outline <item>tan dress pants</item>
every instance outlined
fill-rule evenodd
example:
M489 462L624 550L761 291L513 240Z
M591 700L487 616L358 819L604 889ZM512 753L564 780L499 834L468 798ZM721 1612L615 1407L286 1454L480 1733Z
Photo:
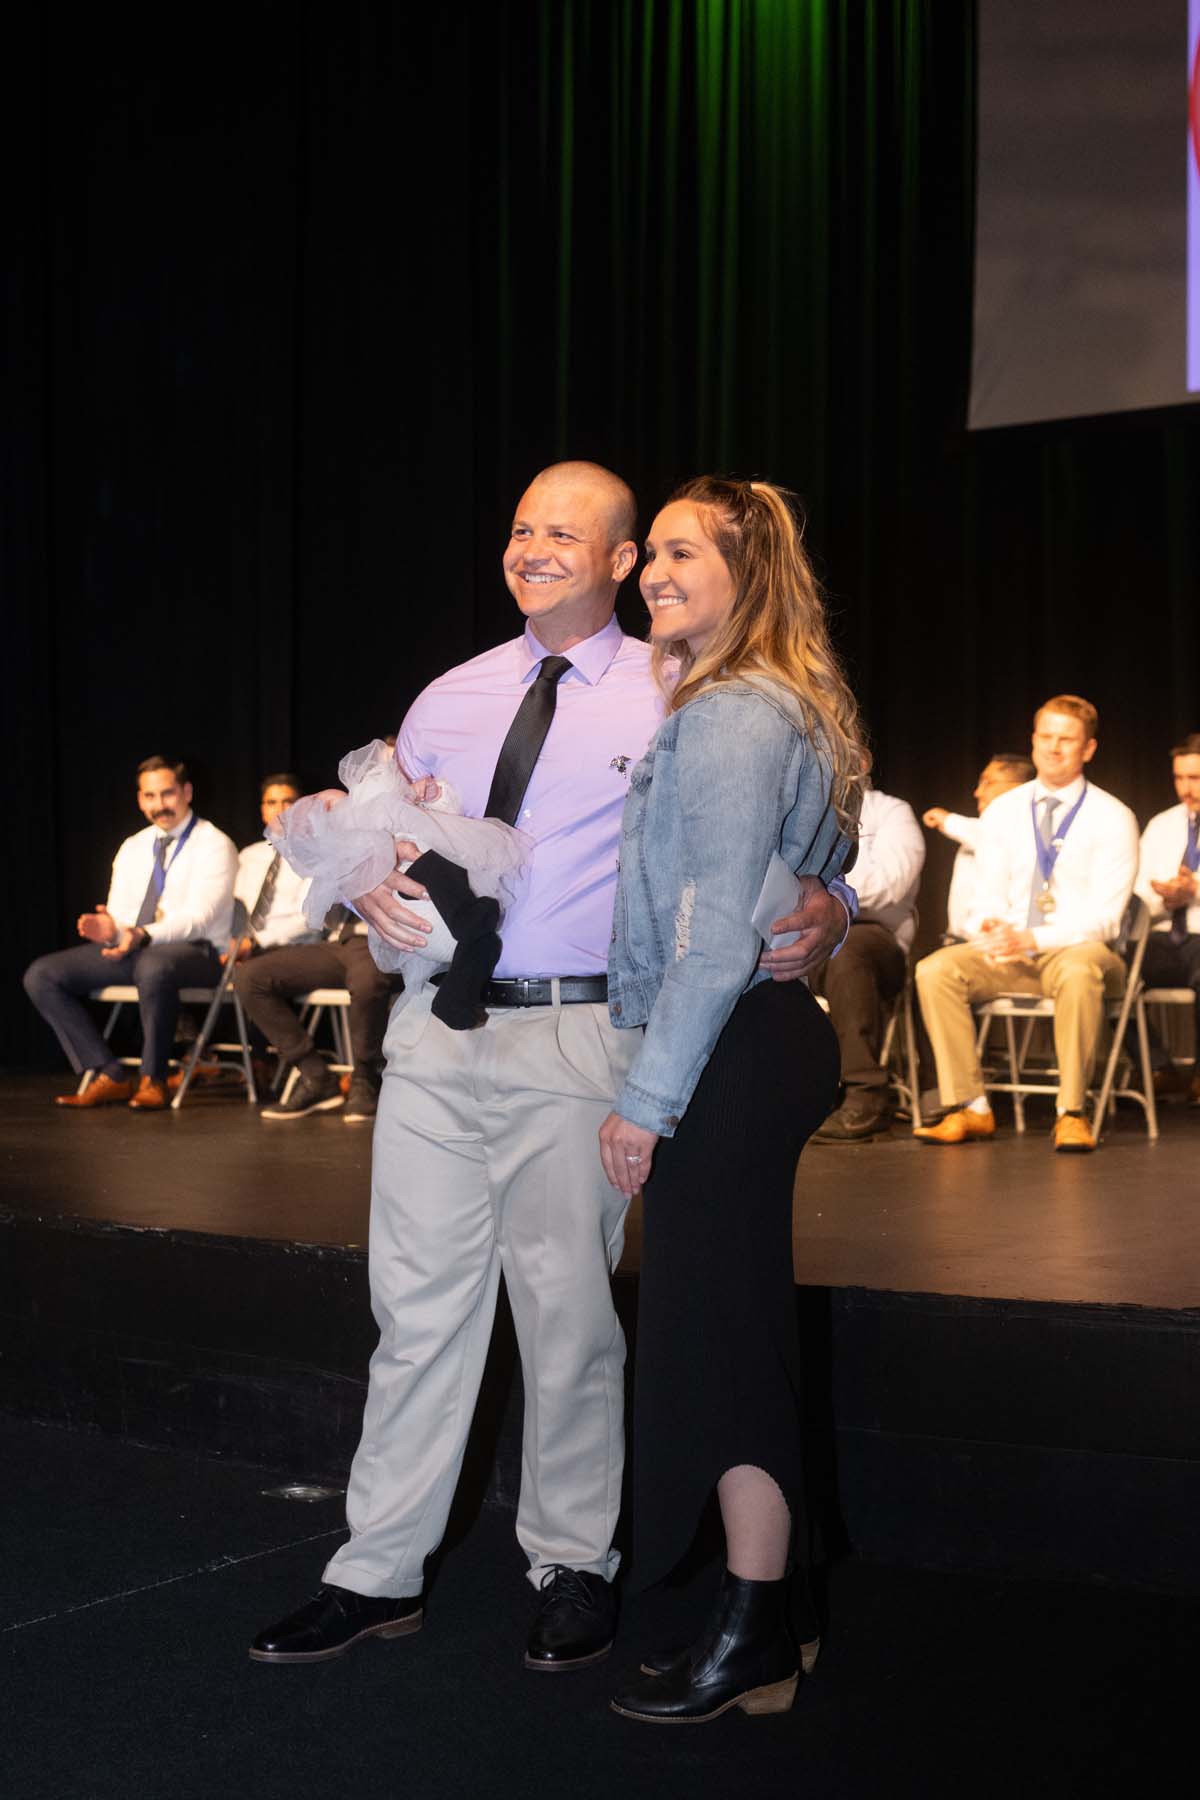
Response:
M372 1307L380 1332L346 1504L351 1538L327 1565L324 1579L363 1594L405 1596L421 1592L425 1560L441 1540L460 1470L490 1338L500 1274L505 1276L524 1378L523 1462L516 1530L535 1586L548 1567L559 1563L612 1578L619 1560L611 1542L618 1515L624 1455L623 1397L624 1337L612 1303L610 1276L622 1253L626 1201L603 1176L596 1135L641 1041L641 1032L613 1028L605 1004L491 1010L483 1029L453 1032L430 1015L428 988L394 1011L385 1042L387 1062L375 1129L369 1254Z
M984 1093L984 1081L975 1047L977 1028L970 1006L1008 993L1049 997L1055 1001L1054 1034L1059 1073L1058 1110L1082 1111L1091 1075L1106 997L1118 998L1124 990L1126 971L1121 958L1101 942L1086 942L1018 961L996 964L970 945L949 945L920 961L915 973L921 1011L935 1055L941 1101L947 1107L961 1107Z

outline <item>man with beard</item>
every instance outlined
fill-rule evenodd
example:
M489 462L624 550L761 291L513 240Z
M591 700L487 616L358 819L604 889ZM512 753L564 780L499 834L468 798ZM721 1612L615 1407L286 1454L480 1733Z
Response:
M25 972L24 985L30 999L55 1032L75 1072L92 1076L82 1092L56 1097L58 1106L84 1110L124 1103L137 1112L163 1111L168 1105L166 1082L182 987L213 987L221 977L220 954L230 936L237 850L228 836L192 812L192 787L184 764L152 755L137 769L137 803L148 825L122 843L114 859L108 899L76 920L82 945L38 958ZM143 1034L140 1080L133 1081L102 1035L85 1001L90 992L110 984L136 986Z

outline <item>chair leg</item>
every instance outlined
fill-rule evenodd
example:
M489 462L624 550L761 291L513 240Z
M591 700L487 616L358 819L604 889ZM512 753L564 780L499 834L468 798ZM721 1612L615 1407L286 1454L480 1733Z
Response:
M1024 1105L1024 1096L1020 1091L1020 1064L1017 1051L1015 1026L1012 1014L1007 1014L1004 1019L1005 1034L1008 1056L1014 1113L1015 1128L1018 1134L1023 1134L1025 1130Z
M903 1022L908 1079L911 1097L910 1107L912 1122L915 1128L922 1125L919 1060L915 1027L912 987L907 985L902 998Z
M1135 1003L1136 1027L1139 1049L1148 1137L1154 1142L1158 1136L1157 1109L1145 1008L1139 991Z
M246 1087L247 1103L253 1106L259 1103L254 1076L248 1029L243 1008L236 985L231 985L230 994L234 1008Z
M232 945L203 1022L185 1064L182 1080L171 1102L172 1111L181 1108L193 1078L199 1060L211 1037L222 1004L230 987L235 965Z

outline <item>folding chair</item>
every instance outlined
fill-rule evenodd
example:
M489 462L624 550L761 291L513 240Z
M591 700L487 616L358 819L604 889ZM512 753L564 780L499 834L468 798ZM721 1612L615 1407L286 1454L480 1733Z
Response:
M221 1052L240 1054L249 1103L254 1104L257 1098L251 1061L247 1026L240 999L232 983L236 962L236 949L246 930L246 911L242 902L234 900L232 935L220 980L215 988L184 987L179 992L180 1005L204 1005L207 1009L204 1021L183 1067L183 1078L171 1101L172 1110L179 1110L191 1084L198 1061L206 1047ZM138 990L135 984L112 984L91 992L89 998L111 1006L103 1031L105 1042L109 1041L123 1007L138 1003ZM237 1042L209 1043L221 1007L228 1004L234 1007L238 1034ZM77 1092L83 1093L91 1081L92 1071L84 1071ZM125 1057L118 1059L126 1066L138 1066L141 1057Z
M1136 895L1128 903L1119 935L1110 946L1127 961L1125 990L1119 1000L1105 1001L1105 1012L1112 1029L1112 1041L1099 1089L1090 1090L1095 1096L1091 1128L1096 1138L1116 1096L1132 1098L1142 1106L1150 1139L1158 1137L1152 1078L1148 1079L1149 1053L1144 1014L1139 1005L1142 990L1141 969L1150 922L1148 910ZM981 1063L992 1022L1000 1019L1004 1028L1007 1081L985 1074L985 1091L1011 1094L1017 1133L1025 1132L1024 1100L1031 1095L1057 1096L1059 1070L1053 1062L1038 1073L1041 1079L1033 1078L1026 1065L1035 1025L1039 1019L1054 1020L1055 1002L1048 997L1019 993L999 996L974 1008L978 1024L976 1047ZM1132 1012L1139 1038L1139 1057L1143 1072L1143 1088L1116 1084L1126 1029ZM1022 1026L1018 1043L1017 1022Z
M898 1100L907 1107L914 1126L922 1124L913 996L912 958L907 956L904 986L891 1007L885 1028L880 1053L880 1065L888 1072L890 1084ZM901 1031L903 1063L899 1069L892 1063ZM817 1003L827 1015L830 1010L826 997L817 995Z

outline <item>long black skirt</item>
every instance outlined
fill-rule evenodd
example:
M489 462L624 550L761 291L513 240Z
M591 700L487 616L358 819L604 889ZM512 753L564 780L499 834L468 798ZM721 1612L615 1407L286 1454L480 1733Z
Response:
M773 1477L791 1508L797 1550L806 1550L801 1431L801 1370L792 1259L793 1192L797 1161L805 1142L829 1114L839 1078L838 1046L831 1025L803 983L766 981L739 998L675 1135L659 1142L645 1193L635 1373L633 1579L641 1589L668 1575L690 1547L706 1502L724 1471L751 1464Z

